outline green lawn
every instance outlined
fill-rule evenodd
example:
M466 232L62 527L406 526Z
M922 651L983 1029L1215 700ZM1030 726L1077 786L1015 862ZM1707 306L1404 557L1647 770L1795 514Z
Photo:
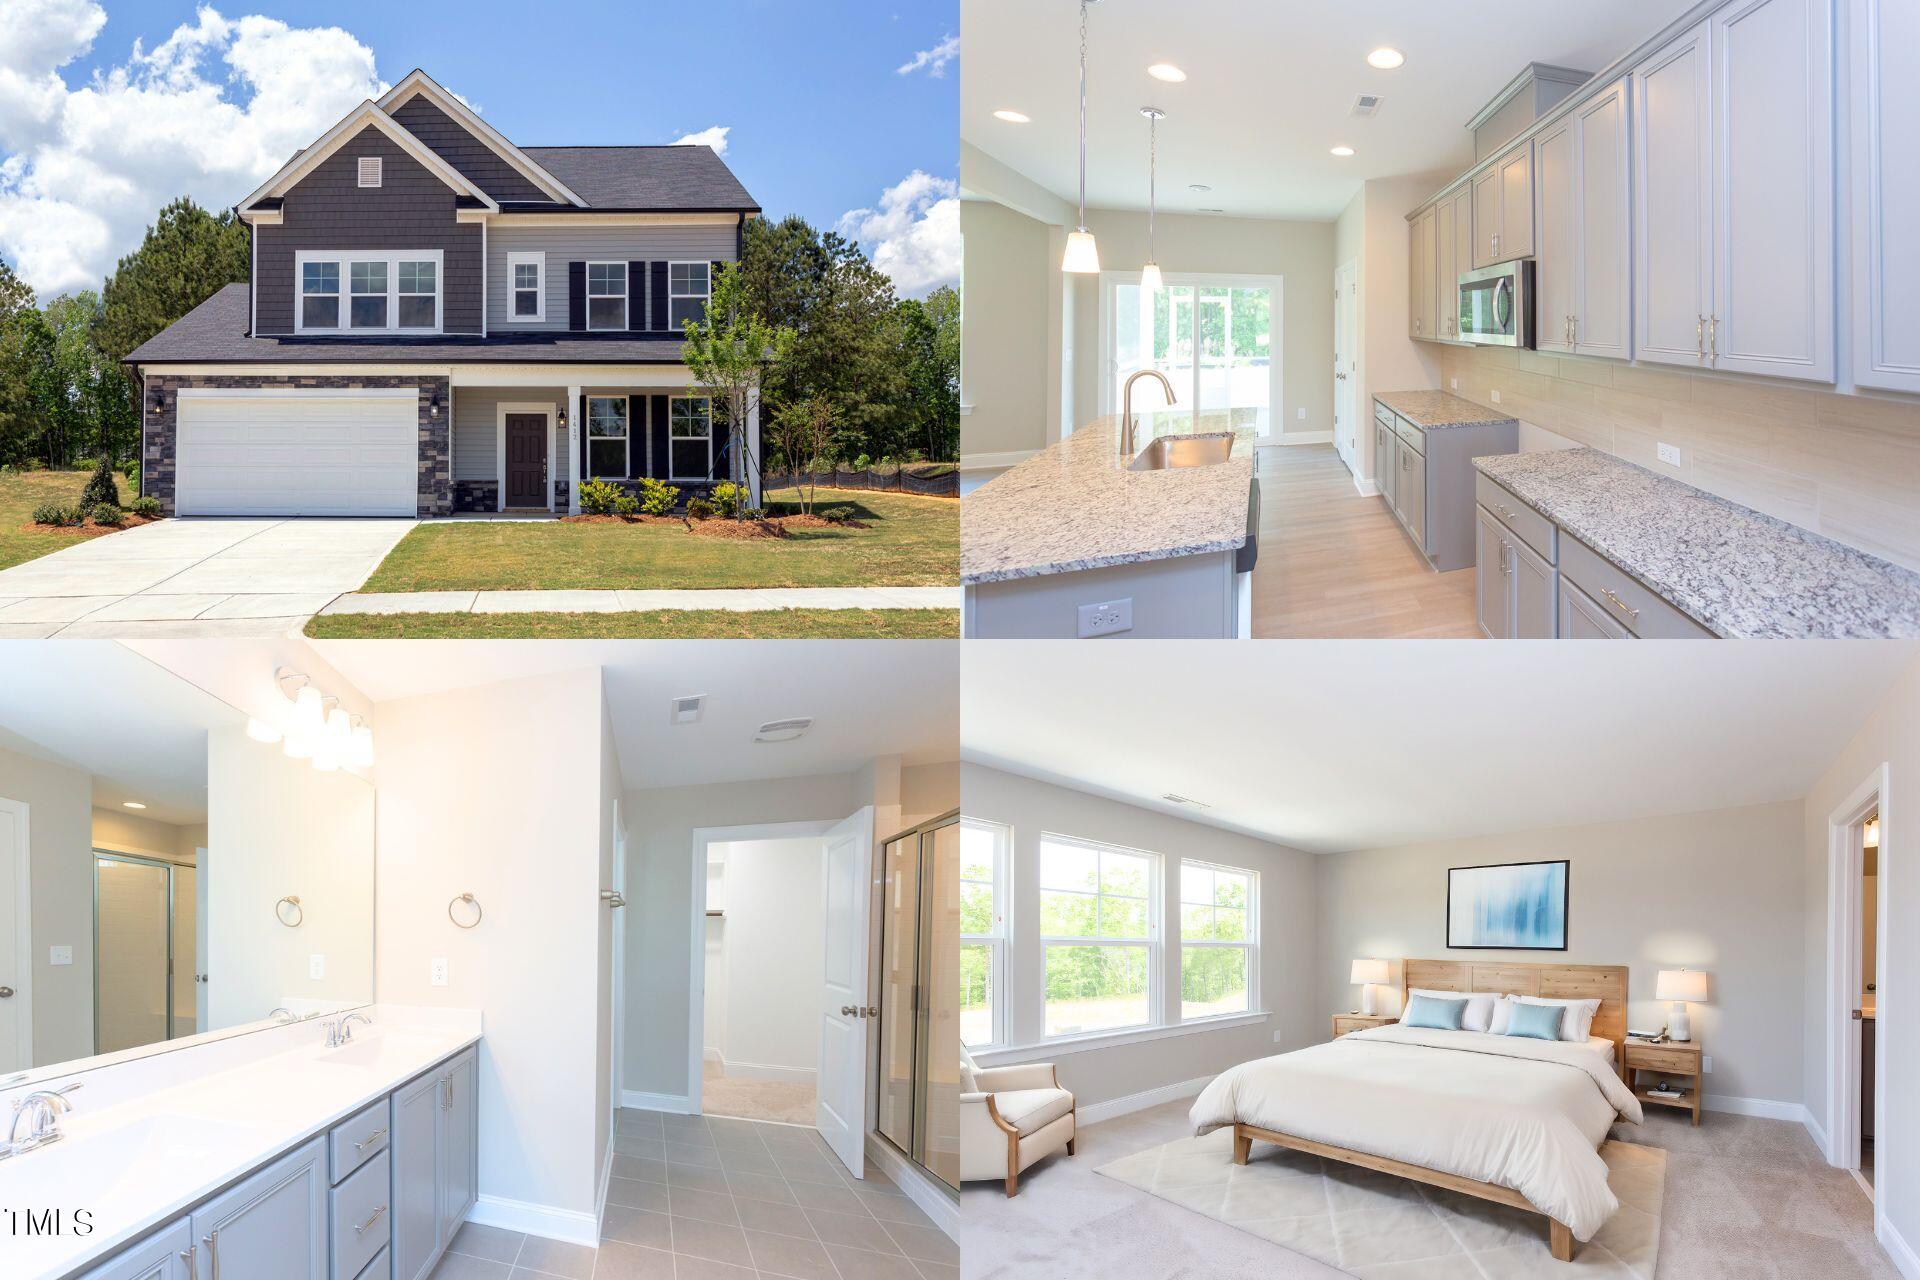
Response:
M31 526L33 508L44 502L77 503L88 478L89 472L75 470L27 472L0 477L0 569L11 567L72 545L84 535L72 529L58 530ZM130 497L121 477L122 499Z
M663 589L957 585L960 505L955 499L821 489L819 505L852 505L868 527L809 528L781 540L737 540L695 535L679 524L453 522L418 526L399 543L361 590L365 592L460 590ZM769 501L793 500L793 490L770 492Z
M323 615L310 619L304 633L310 637L328 639L458 638L650 638L771 639L836 639L859 638L920 639L954 638L959 635L958 610L925 609L853 610L800 609L775 611L671 610L619 613L582 613Z

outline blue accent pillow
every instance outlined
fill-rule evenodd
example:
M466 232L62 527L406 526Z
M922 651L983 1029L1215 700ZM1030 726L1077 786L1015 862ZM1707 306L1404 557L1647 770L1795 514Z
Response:
M1563 1006L1537 1005L1515 1002L1511 1004L1507 1035L1542 1039L1552 1041L1558 1041L1565 1012Z
M1401 1019L1401 1025L1414 1028L1460 1030L1468 1000L1446 1000L1414 994L1409 996L1407 1008Z

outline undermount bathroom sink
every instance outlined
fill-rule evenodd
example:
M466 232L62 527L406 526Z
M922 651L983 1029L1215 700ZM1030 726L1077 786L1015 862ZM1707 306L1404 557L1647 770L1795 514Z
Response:
M1231 433L1165 436L1154 439L1135 458L1129 466L1129 470L1142 471L1208 466L1227 462L1230 456L1233 438Z
M320 1049L314 1056L315 1061L327 1065L358 1068L375 1064L388 1056L423 1051L431 1054L438 1047L427 1042L427 1038L389 1031L369 1031L363 1028L353 1040L344 1046Z

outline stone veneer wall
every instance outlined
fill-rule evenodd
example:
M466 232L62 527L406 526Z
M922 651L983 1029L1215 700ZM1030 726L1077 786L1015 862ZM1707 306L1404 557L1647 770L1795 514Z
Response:
M177 392L184 388L306 388L351 389L418 388L417 516L446 516L454 510L454 489L452 480L450 390L448 378L419 376L219 375L168 376L158 374L147 377L142 430L142 494L156 498L167 516L175 515L177 448Z
M1536 426L1910 568L1920 569L1920 399L1843 393L1804 383L1514 349L1441 347L1441 388L1487 407L1498 390L1500 409ZM1658 461L1656 444L1678 445L1682 461L1678 467Z

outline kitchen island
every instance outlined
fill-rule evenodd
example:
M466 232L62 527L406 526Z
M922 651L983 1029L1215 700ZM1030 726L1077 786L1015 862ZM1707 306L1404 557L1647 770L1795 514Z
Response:
M975 638L1065 638L1120 634L1140 638L1232 638L1250 635L1250 578L1258 513L1254 474L1254 428L1240 412L1172 409L1138 414L1133 450L1121 453L1119 415L1097 419L962 498L961 578L965 594L963 632ZM1160 441L1187 437L1212 438L1227 449L1224 461L1140 470Z

